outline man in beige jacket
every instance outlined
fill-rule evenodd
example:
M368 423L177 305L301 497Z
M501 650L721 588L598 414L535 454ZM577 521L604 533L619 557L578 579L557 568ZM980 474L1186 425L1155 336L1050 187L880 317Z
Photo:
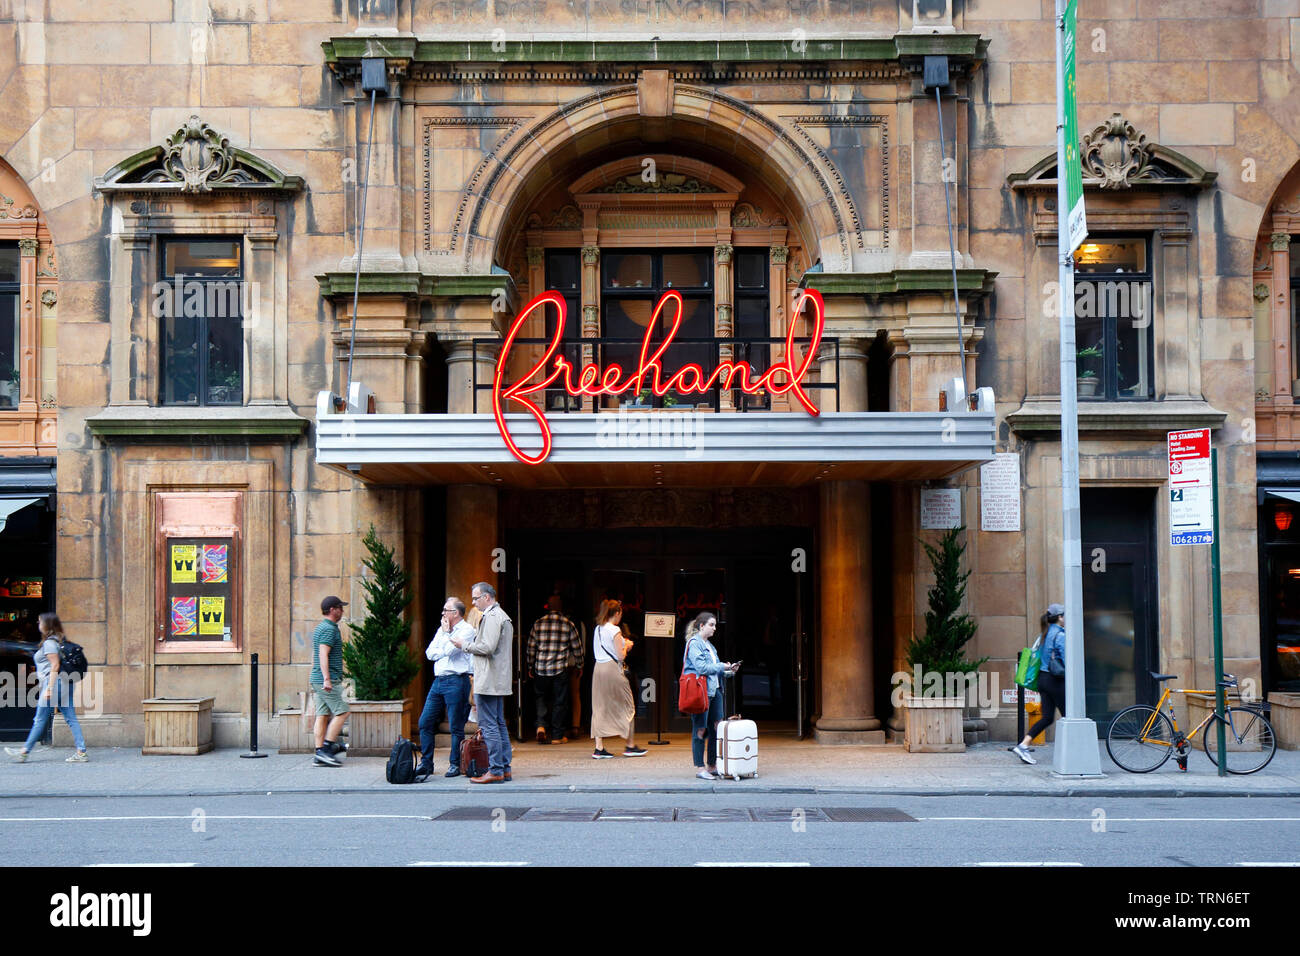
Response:
M512 655L513 625L509 617L497 602L496 589L484 581L473 585L471 595L473 604L482 614L475 637L469 640L452 638L452 642L471 655L473 668L473 686L478 724L489 752L489 770L483 776L471 778L472 783L500 783L511 779L512 748L504 711L505 702L512 690Z

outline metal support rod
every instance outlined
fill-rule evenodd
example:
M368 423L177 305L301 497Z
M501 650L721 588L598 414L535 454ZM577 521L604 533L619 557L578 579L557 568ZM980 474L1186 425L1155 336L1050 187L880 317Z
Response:
M377 91L372 88L371 93L366 159L363 176L357 235L353 302L348 359L348 371L347 386L343 397L345 405L350 401L355 361L355 342L359 301L359 289L364 239L364 232L372 150L376 99Z
M956 260L955 242L946 165L946 156L940 87L936 86L935 90L941 154L941 178L944 188L946 213L952 277L959 357L959 368L958 377L961 381L963 396L973 390L966 386L964 359L964 340L960 307ZM954 169L956 162L956 145L954 151Z
M1211 549L1212 592L1213 604L1213 643L1216 698L1216 714L1223 719L1226 703L1226 689L1223 685L1223 666L1222 615L1218 486L1218 462L1217 449L1211 447L1211 464L1213 528L1213 538ZM1217 774L1221 777L1227 776L1226 761L1226 740L1224 719L1216 720Z

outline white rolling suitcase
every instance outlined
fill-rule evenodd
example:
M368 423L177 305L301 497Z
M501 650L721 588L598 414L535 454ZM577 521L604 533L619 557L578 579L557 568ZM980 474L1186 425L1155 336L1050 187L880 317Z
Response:
M758 777L758 753L757 728L754 721L742 719L737 715L717 723L717 773L724 778L729 777L737 781L744 777ZM725 688L727 678L722 677L720 686L725 711Z

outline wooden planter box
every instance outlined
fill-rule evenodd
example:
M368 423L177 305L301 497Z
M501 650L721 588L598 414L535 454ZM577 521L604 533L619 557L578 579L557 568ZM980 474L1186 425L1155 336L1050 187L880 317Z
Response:
M1278 748L1289 750L1300 750L1300 693L1284 692L1271 692L1267 698L1271 707L1270 722L1274 729Z
M144 700L142 704L145 726L145 741L142 750L143 755L198 755L212 750L212 709L215 697L179 699L156 698Z
M415 700L408 698L403 700L389 701L348 701L350 726L348 739L349 755L364 756L388 756L398 736L409 736L409 727L413 720L410 714L414 709Z
M964 752L966 748L963 729L963 718L966 702L965 697L904 697L904 743L906 751L936 753Z

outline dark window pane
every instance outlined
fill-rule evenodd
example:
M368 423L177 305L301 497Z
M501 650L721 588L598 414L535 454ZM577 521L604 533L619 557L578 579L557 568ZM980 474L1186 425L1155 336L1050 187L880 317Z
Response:
M604 261L605 287L611 289L652 288L652 257L648 254L605 253Z
M226 318L209 318L208 326L207 404L238 404L242 402L242 327L237 317L232 319Z
M712 257L708 252L702 253L679 253L663 255L663 289L707 288L711 286L712 274Z
M205 239L195 240L167 241L165 248L164 272L169 276L179 275L217 277L237 277L240 272L240 245L239 240Z
M686 365L693 364L700 366L704 371L706 378L715 366L713 347L708 343L682 344L680 340L692 338L712 338L714 326L711 300L687 298L684 303L683 319L674 341L661 360L666 379ZM672 392L679 402L690 404L707 401L706 396L694 391L687 394ZM672 317L666 314L661 320L659 338L671 328ZM693 376L688 376L687 384L694 385Z
M20 281L20 255L17 243L0 243L0 283Z
M19 402L19 385L16 372L19 352L19 337L20 331L17 319L17 306L18 296L14 293L0 293L0 408L15 408Z
M736 280L737 288L746 289L762 289L767 287L768 272L767 263L768 254L766 250L760 251L746 251L738 253L735 258L736 268Z
M736 302L735 336L740 339L761 339L770 337L768 310L769 304L767 297L742 296ZM754 372L762 372L770 367L770 344L757 342L742 342L736 347L735 361L747 361Z
M1076 252L1076 270L1083 274L1147 272L1146 240L1142 238L1127 239L1091 240L1085 241Z
M563 292L573 290L578 290L580 286L580 266L578 252L551 252L547 254L546 277L546 286L548 290L555 290Z
M200 319L180 314L163 318L164 356L163 401L169 404L199 404L199 367L198 340Z
M1117 346L1116 365L1116 390L1119 398L1148 398L1152 392L1149 371L1151 364L1151 331L1149 319L1118 316L1113 319Z

